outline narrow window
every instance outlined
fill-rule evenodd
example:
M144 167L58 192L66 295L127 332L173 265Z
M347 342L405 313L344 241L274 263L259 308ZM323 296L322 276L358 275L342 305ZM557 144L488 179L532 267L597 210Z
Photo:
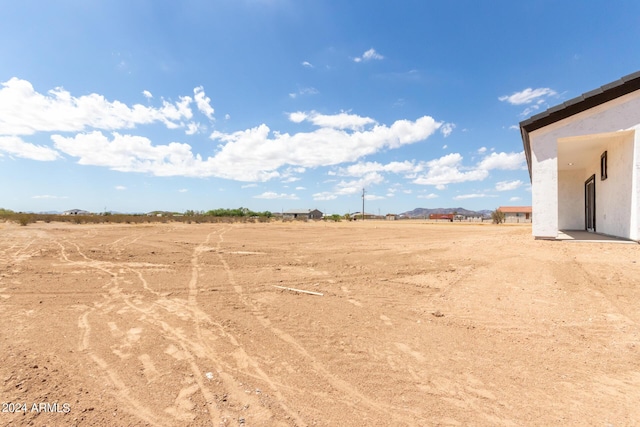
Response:
M600 167L601 165L601 180L606 180L607 178L607 151L604 151L601 156Z

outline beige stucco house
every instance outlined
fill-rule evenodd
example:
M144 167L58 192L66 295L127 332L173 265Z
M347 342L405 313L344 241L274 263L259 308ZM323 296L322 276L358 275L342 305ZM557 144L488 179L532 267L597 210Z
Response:
M531 223L532 219L532 206L501 206L497 209L504 213L505 217L504 219L506 223Z
M639 241L640 234L640 71L556 106L519 124L532 185L532 206L535 213L532 220L532 233L537 238L556 238L560 230L584 230Z

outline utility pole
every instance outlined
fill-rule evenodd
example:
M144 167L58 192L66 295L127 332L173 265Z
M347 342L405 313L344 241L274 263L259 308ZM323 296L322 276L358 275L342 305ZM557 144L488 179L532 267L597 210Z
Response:
M365 190L363 187L362 194L362 219L364 222L365 216Z

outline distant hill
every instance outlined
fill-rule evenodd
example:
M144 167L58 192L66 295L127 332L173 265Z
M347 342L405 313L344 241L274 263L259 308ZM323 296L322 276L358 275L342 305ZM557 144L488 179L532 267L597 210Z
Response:
M461 207L455 208L417 208L411 211L409 211L399 214L402 216L413 218L427 217L431 214L451 214L455 212L460 215L469 216L490 216L492 210L487 210L473 211L465 209Z

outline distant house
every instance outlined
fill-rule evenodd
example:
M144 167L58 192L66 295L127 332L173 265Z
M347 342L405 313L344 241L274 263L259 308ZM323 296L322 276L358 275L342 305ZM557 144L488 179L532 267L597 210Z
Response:
M505 214L505 222L514 223L532 223L532 206L502 206L497 209Z
M532 230L534 237L555 239L561 230L584 230L639 241L640 237L640 72L637 72L563 103L520 123L521 134L531 182L532 202L536 215L533 219Z
M454 218L455 215L452 213L450 214L430 214L429 217L430 220L445 220L451 222L453 222Z
M391 213L387 214L385 218L387 219L385 220L397 220L398 216L399 215L393 214L389 214Z
M91 213L87 211L79 209L73 209L62 212L64 213L61 214L67 216L70 215L90 215Z
M359 220L363 219L363 217L362 212L355 212L350 214L351 218L356 219L354 220ZM365 219L375 219L380 218L376 215L371 213L366 213L365 211L364 218Z
M316 209L310 210L312 209L292 209L294 210L289 210L282 213L283 219L310 219L314 220L318 219L322 219L323 213Z

